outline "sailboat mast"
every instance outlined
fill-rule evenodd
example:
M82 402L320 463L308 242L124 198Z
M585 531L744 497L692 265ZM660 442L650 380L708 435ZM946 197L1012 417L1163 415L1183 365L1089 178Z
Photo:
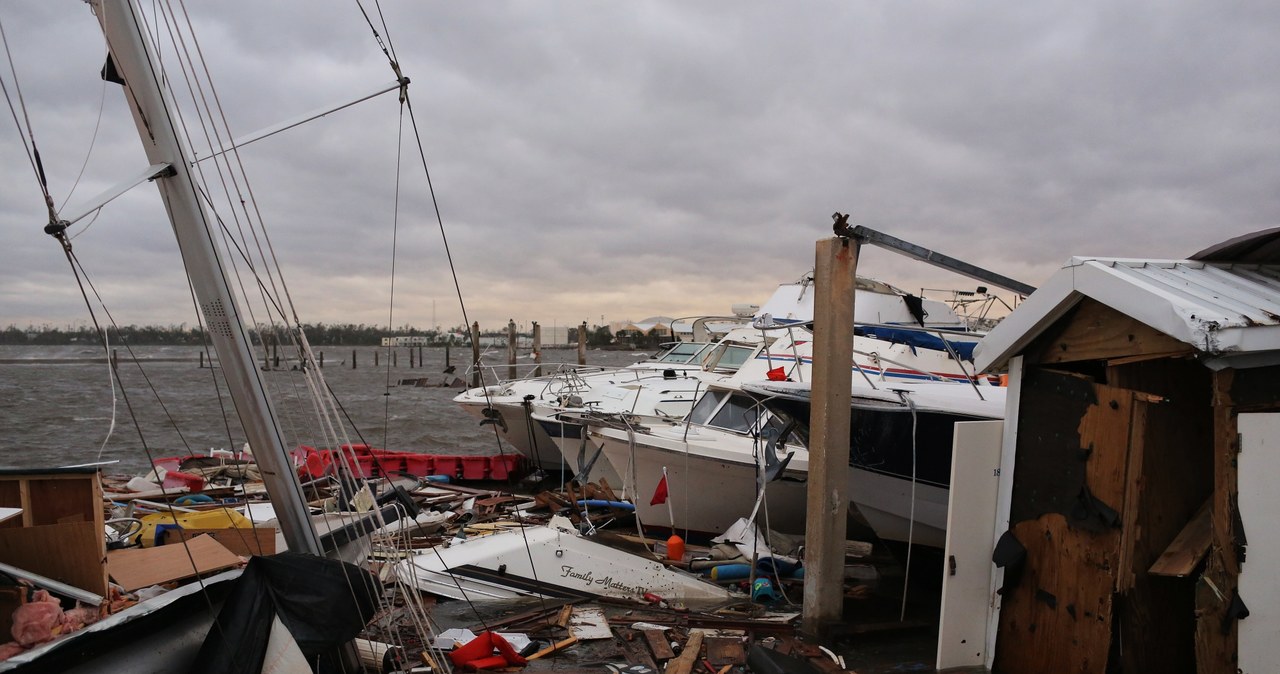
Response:
M217 224L209 219L191 174L191 155L178 133L171 96L134 0L92 0L91 4L103 30L116 69L125 82L125 96L134 117L150 165L168 164L173 171L154 180L164 201L181 254L237 412L276 511L289 550L322 555L319 539L312 525L299 484L251 349L250 341L223 267L215 234Z

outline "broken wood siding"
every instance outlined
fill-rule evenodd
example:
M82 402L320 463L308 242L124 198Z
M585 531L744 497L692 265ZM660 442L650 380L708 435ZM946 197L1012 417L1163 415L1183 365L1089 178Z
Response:
M1192 358L1191 348L1093 300L1085 299L1028 346L1020 400L1013 489L1009 514L1012 533L1027 550L1021 577L1007 572L994 671L1148 672L1195 672L1205 643L1221 654L1235 651L1223 638L1206 637L1202 619L1198 631L1196 578L1153 577L1149 569L1213 493L1218 479L1210 372Z
M1104 673L1111 644L1112 603L1120 552L1120 514L1123 510L1133 411L1146 405L1134 392L1095 384L1073 374L1030 370L1024 379L1010 520L1014 535L1028 551L1020 578L1006 578L994 672L1060 671Z

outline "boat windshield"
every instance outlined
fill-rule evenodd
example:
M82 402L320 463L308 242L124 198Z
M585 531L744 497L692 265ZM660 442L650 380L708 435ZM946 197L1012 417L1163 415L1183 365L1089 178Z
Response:
M753 345L735 344L725 342L720 345L704 359L704 369L710 371L726 371L731 372L736 371L745 363L749 361L758 348Z
M790 420L785 415L781 417L763 407L761 403L747 395L723 390L710 390L699 399L687 417L689 423L718 428L744 434L753 435L763 427L772 427L780 433ZM804 438L796 437L793 432L791 441L804 446Z
M735 394L730 396L728 401L718 410L708 425L711 426L744 433L749 432L755 428L760 415L763 410L762 406L748 396Z
M688 418L690 423L702 425L707 425L715 412L723 400L730 395L728 391L715 390L711 391L707 391L698 401L690 412Z
M656 359L659 362L664 362L680 364L686 364L694 361L698 355L711 345L707 343L697 342L682 342L675 345L667 351L659 355Z

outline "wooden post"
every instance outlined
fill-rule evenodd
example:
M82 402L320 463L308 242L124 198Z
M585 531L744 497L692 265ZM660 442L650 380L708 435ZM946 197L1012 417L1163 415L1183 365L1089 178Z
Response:
M533 377L541 376L541 364L542 360L541 349L541 327L536 321L532 323L532 345L535 367Z
M480 355L480 332L478 322L473 322L471 329L472 363L472 388L479 387L481 382Z
M278 369L280 365L280 359L278 349L278 342L272 346L272 353L273 367Z
M415 364L415 349L411 346L408 351L409 355L409 368L414 370Z
M423 367L423 346L418 344L417 349L417 357L418 367L421 368Z
M353 348L351 358L352 366L352 370L357 369L357 350Z
M806 528L806 566L803 601L803 632L816 637L825 636L842 615L843 593L835 589L842 587L847 515L846 486L849 452L855 281L859 243L839 237L817 241L815 258L814 335Z
M398 352L393 348L391 351L391 364L393 368L398 366Z
M118 353L116 349L112 349L111 356L111 365L113 369L118 369Z
M577 346L578 356L578 365L586 365L586 351L587 329L587 324L584 320L580 326L578 332L578 342Z
M517 350L516 339L517 341L516 327L513 319L509 319L507 341L508 365L508 379L512 380L516 379L517 375L516 361L517 357Z
M445 346L445 369L448 370L451 366L451 337L450 341L446 341Z
M324 366L324 352L322 351L320 352L319 353L319 366L322 370Z
M199 367L200 369L204 369L204 352L203 350L199 352Z
M374 366L379 368L380 364L380 349L375 349L374 354Z

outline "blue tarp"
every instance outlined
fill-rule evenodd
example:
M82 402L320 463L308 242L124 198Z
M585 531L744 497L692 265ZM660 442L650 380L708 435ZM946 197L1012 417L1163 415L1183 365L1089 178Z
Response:
M855 327L855 335L873 338L915 347L946 351L948 344L962 360L972 361L976 341L944 340L936 334L907 329L903 329L879 327Z

